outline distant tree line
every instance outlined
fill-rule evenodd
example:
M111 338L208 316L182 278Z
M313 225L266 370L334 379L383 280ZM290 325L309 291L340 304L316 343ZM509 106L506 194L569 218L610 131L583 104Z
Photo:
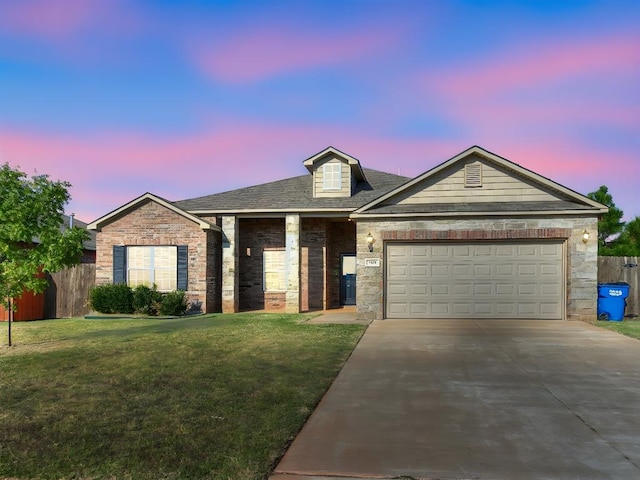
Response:
M609 208L609 212L601 216L598 222L598 254L601 256L640 256L640 217L637 216L629 222L622 221L623 211L616 206L611 195L608 191L608 187L603 185L597 191L586 194L589 198L605 205Z

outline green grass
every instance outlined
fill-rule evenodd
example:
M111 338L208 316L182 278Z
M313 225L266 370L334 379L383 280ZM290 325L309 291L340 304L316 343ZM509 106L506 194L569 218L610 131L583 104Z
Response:
M205 479L228 480L263 479L268 475L340 369L365 329L360 325L314 325L303 323L304 315L238 314L172 319L67 319L13 324L14 347L6 347L6 323L0 326L0 478L35 479Z
M626 320L621 322L603 321L598 321L594 324L602 328L608 329L633 338L640 339L640 320Z

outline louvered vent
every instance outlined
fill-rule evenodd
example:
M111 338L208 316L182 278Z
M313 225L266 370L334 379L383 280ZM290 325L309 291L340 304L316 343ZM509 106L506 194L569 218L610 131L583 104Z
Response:
M465 187L482 187L482 164L478 163L473 163L465 166Z

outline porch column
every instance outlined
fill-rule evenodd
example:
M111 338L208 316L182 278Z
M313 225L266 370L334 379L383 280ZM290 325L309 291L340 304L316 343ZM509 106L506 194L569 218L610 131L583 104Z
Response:
M239 237L238 217L233 216L222 216L222 302L222 309L223 313L236 313L239 309L239 281L238 277L239 269L238 243Z
M285 312L290 313L300 313L300 214L288 214L285 221L286 229L286 246L287 286L285 308Z

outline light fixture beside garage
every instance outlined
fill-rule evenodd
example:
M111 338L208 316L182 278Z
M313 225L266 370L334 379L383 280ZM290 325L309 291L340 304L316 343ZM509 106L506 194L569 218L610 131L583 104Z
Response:
M367 235L366 240L369 252L373 252L373 244L375 241L370 231Z
M586 244L589 241L590 237L590 233L585 229L582 234L582 242Z

